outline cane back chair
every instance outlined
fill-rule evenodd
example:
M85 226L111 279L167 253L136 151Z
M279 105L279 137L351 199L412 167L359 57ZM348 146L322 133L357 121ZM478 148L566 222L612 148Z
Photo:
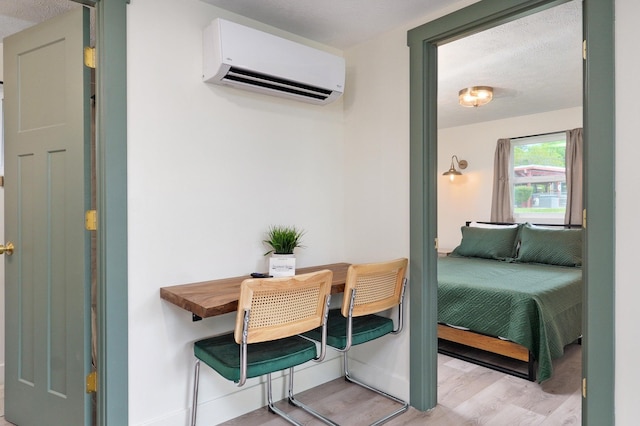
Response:
M344 378L349 382L354 383L400 404L398 409L371 424L379 425L408 410L409 404L405 401L354 378L348 370L348 352L352 346L362 344L389 334L396 334L402 332L404 321L403 302L406 285L405 277L408 261L405 257L395 260L386 262L352 265L348 269L342 306L340 309L330 309L327 330L327 344L343 354ZM392 319L377 314L392 308L397 308L397 327ZM318 328L303 335L318 341L322 341L322 329Z
M327 315L333 274L329 269L312 273L280 278L248 279L242 281L235 328L232 332L194 342L195 365L191 425L195 426L196 421L200 363L203 362L227 379L243 386L248 378L266 375L267 398L269 410L293 424L299 424L296 420L275 406L272 395L271 373L289 369L289 401L329 424L334 424L293 398L293 367L312 360L320 362L325 356ZM319 355L316 343L298 335L316 327L321 330Z

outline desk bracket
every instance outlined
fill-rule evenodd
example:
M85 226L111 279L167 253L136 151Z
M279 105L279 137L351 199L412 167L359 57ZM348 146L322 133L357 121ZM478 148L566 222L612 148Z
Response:
M202 320L202 317L199 316L194 313L192 313L192 322L194 322Z

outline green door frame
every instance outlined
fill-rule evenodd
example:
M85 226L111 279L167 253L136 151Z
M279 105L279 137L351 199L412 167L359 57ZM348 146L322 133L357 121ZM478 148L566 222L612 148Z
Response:
M97 325L98 331L97 354L97 425L128 425L128 299L127 232L127 149L126 44L126 0L101 0L96 3L96 43L97 60L96 77L97 135L97 210L98 214L97 247Z
M421 410L432 409L437 403L437 254L435 248L437 230L437 46L562 3L568 0L484 0L408 31L408 43L410 50L410 274L412 282L410 304L410 347L411 405ZM615 326L614 322L615 254L615 179L614 16L614 0L583 0L584 35L586 42L586 59L584 63L584 93L583 124L585 141L584 168L584 206L588 211L588 226L585 233L583 277L585 281L583 328L583 376L588 384L588 392L582 403L583 425L614 425L614 362Z

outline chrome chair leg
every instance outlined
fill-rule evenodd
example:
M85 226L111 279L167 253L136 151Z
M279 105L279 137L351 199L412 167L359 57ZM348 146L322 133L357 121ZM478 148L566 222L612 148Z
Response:
M344 371L344 376L346 381L353 383L378 394L397 403L402 404L400 408L384 417L371 424L370 426L378 426L407 411L409 407L409 403L385 392L360 381L350 375L348 368L348 359L347 352L343 353Z
M272 392L271 373L267 373L267 395L268 409L273 413L278 415L283 418L290 423L299 426L304 426L286 413L275 406L273 401Z
M348 352L344 351L346 352L341 353L343 354L343 370L345 378L345 380L349 380L346 378L349 377L348 364Z
M195 363L194 381L193 388L192 408L191 419L191 426L196 426L197 404L198 395L199 379L200 361L198 358Z
M288 399L290 404L295 406L305 411L318 419L328 425L333 426L341 426L328 418L324 416L305 404L296 399L295 400L293 388L294 380L294 369L290 367L289 376L289 380Z

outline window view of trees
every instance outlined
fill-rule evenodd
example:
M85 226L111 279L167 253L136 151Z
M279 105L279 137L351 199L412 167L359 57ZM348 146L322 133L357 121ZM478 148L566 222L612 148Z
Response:
M541 137L521 138L512 142L512 183L514 207L514 215L517 221L547 221L554 218L563 218L566 205L566 181L565 164L566 138L564 132Z
M565 153L566 143L564 134L562 140L530 144L519 144L515 146L514 153L514 166L523 166L535 164L552 166L565 167Z

